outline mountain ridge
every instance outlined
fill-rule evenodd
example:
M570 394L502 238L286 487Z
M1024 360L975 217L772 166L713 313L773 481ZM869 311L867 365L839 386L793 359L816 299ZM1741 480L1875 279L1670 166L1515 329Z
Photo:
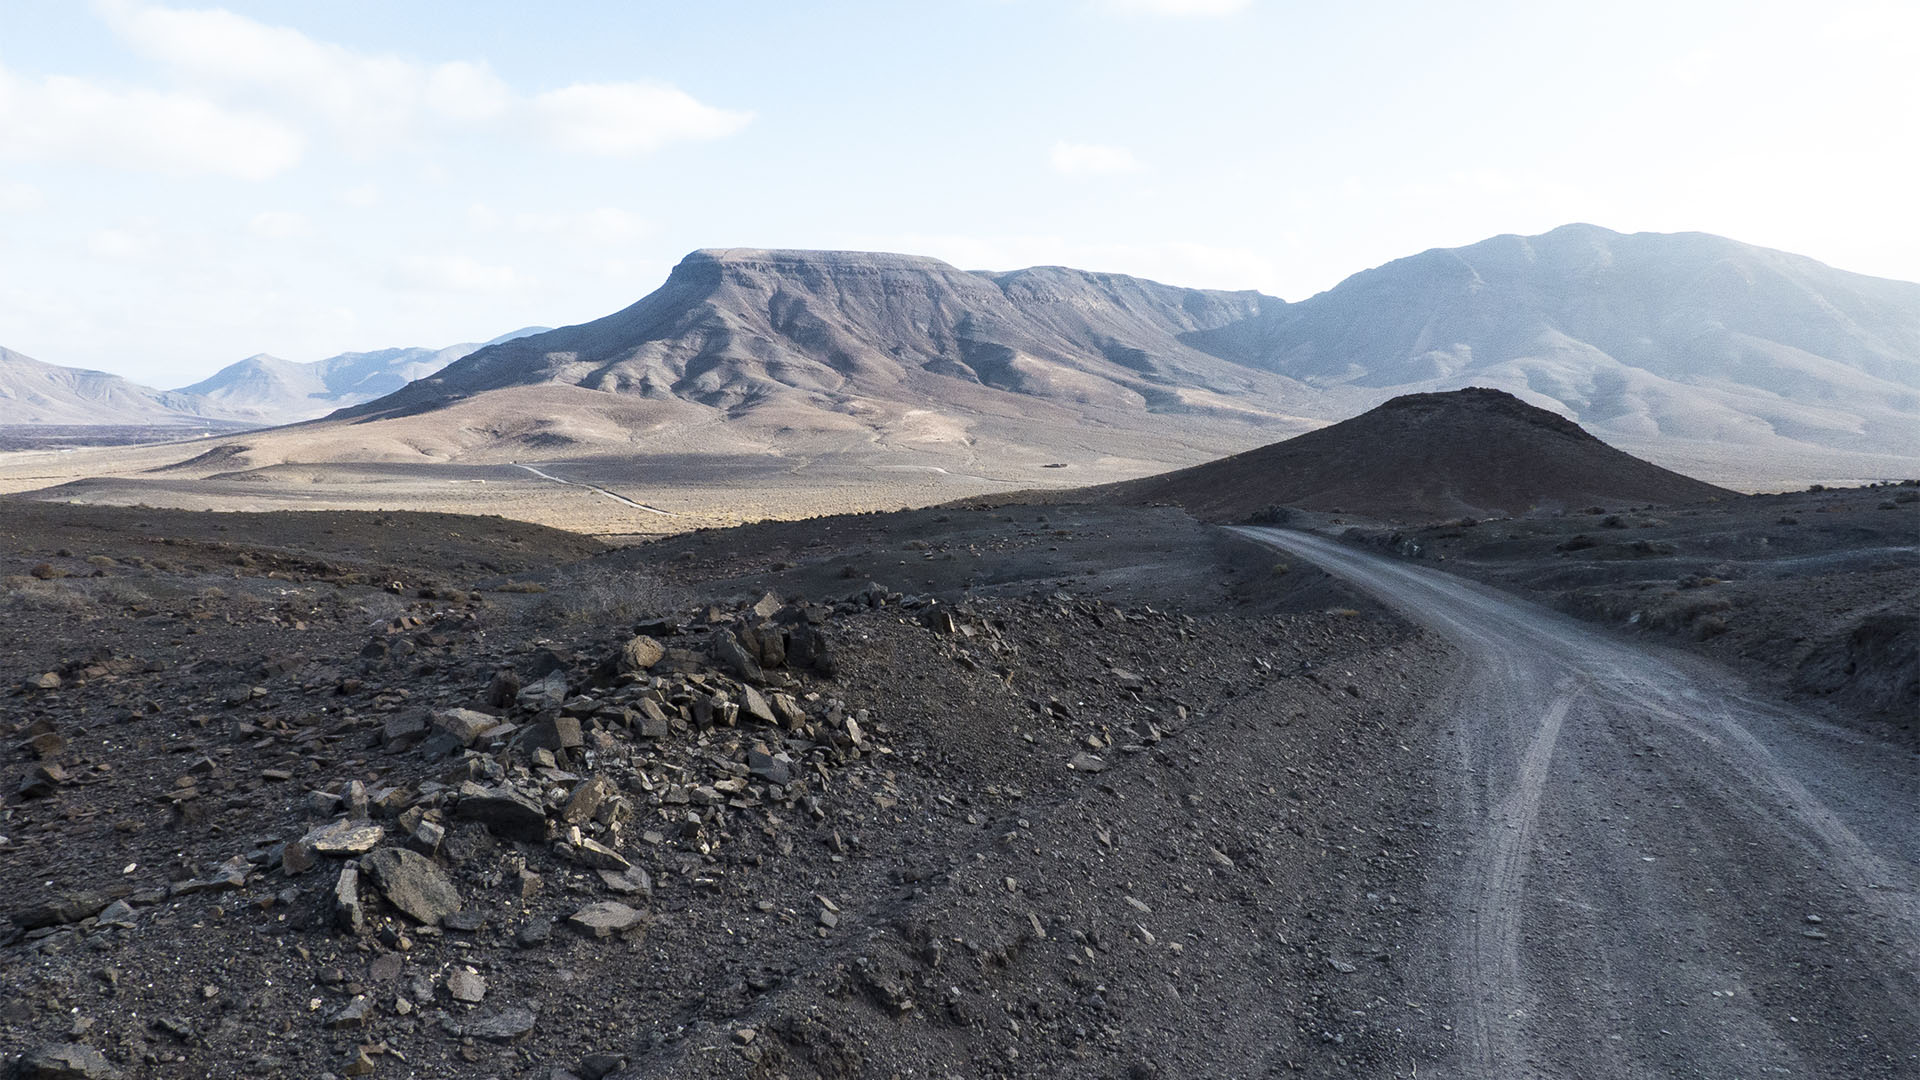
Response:
M401 347L343 353L303 364L261 352L224 367L212 375L175 392L207 398L233 413L276 424L314 419L340 408L383 397L477 350L551 329L537 326L522 328L484 342L458 344L441 348Z
M356 421L410 415L513 386L555 383L716 408L730 418L779 401L844 412L860 397L978 410L982 394L1131 413L1139 424L1166 412L1310 428L1401 394L1493 385L1643 451L1657 443L1696 454L1920 458L1920 285L1838 271L1815 260L1702 233L1622 233L1580 223L1530 237L1506 233L1463 248L1435 248L1364 271L1295 304L1255 292L1188 289L1121 275L1042 266L1004 272L962 271L936 259L900 254L741 248L699 249L681 260L660 289L608 317L482 350L402 392L341 414Z

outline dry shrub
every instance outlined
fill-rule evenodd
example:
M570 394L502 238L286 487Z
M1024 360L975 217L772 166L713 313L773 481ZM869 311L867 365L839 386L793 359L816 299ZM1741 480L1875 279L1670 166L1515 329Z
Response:
M688 605L692 601L686 590L669 583L648 571L636 569L620 570L603 566L579 566L567 570L547 583L546 598L530 613L532 618L547 625L572 626L615 624L666 615Z
M78 614L92 611L95 603L86 593L65 583L14 576L6 578L6 598L8 606L19 611L64 614Z

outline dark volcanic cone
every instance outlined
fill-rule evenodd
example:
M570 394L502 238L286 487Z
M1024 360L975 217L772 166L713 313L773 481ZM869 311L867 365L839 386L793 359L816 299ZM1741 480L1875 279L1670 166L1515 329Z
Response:
M1610 447L1562 416L1527 404L1503 391L1475 387L1452 392L1415 394L1395 398L1362 415L1316 431L1204 465L1096 489L1107 500L1174 503L1203 518L1236 522L1272 505L1343 512L1393 520L1424 520L1465 515L1492 516L1581 507L1684 503L1735 495L1730 491L1675 473Z

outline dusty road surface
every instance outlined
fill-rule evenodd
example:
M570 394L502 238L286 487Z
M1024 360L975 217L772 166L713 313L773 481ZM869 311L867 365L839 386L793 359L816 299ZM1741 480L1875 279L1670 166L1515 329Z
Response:
M1433 779L1451 816L1435 824L1428 912L1416 927L1408 1029L1419 1077L1920 1077L1920 758L1758 697L1741 678L1703 661L1610 636L1491 588L1300 533L1246 527L1237 531L1355 582L1455 643L1465 659L1435 718L1444 737Z

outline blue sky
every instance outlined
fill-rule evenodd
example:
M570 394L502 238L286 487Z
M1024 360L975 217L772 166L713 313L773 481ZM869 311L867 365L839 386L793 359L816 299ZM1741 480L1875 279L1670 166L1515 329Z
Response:
M102 368L160 386L182 385L255 351L306 361L349 349L480 340L522 325L574 323L612 312L651 290L686 251L707 246L851 247L917 252L988 270L1053 262L1300 299L1367 267L1420 250L1584 220L1622 230L1701 230L1802 253L1857 272L1920 280L1920 4L1855 2L1476 3L1283 3L1276 0L949 0L945 3L236 3L219 9L127 0L9 0L0 7L0 344L53 363Z

